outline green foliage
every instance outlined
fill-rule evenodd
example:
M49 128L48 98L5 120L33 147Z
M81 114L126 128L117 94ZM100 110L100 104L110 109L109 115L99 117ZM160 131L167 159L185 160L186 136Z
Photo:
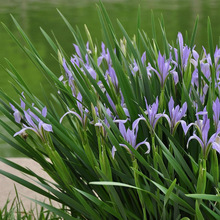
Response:
M41 58L33 44L13 17L14 23L26 43L25 47L4 24L3 25L8 33L18 44L27 56L46 78L55 92L51 94L46 94L47 116L43 113L45 104L34 95L11 63L7 60L8 67L4 69L11 77L14 83L14 87L21 99L21 106L1 90L0 110L14 126L10 126L0 119L0 124L9 135L0 134L1 138L28 157L38 162L55 182L50 182L28 169L1 157L1 161L28 175L37 179L35 184L31 183L0 169L0 173L34 191L62 204L67 209L59 209L47 204L37 201L35 202L64 219L200 219L216 219L220 215L219 186L219 154L210 143L201 148L202 143L189 139L197 130L199 139L204 136L196 120L200 110L205 115L204 106L208 112L210 123L209 137L216 132L215 144L218 144L218 136L212 117L213 111L213 103L219 95L219 90L215 83L218 69L215 58L210 21L208 19L208 36L210 55L212 63L209 65L210 77L206 76L201 65L208 65L208 57L204 50L197 60L194 45L198 21L197 17L192 34L189 47L181 43L181 37L179 32L177 43L171 46L167 41L163 17L159 22L161 28L164 50L160 50L158 45L154 17L152 12L152 24L153 40L149 39L147 34L140 30L141 22L138 12L138 29L134 38L130 38L122 25L118 20L118 25L123 35L123 39L118 39L104 6L100 2L98 9L105 46L105 51L94 42L87 27L85 29L89 46L87 46L78 29L74 29L64 16L59 12L73 37L76 52L72 58L68 57L54 36L54 40L41 28L41 32L53 50L57 69L56 73L52 72ZM194 130L190 128L186 135L181 127L183 121L179 121L172 127L164 112L168 113L171 96L175 104L181 106L187 103L187 110L184 122L188 125L193 122ZM159 100L159 113L155 117L163 117L154 124L150 118L150 112L153 108L155 100ZM169 65L168 75L163 81L157 73L161 71L160 59L164 59L165 65ZM184 64L183 49L188 49L188 60ZM198 71L198 83L191 84L196 70ZM208 85L207 92L203 91L204 85ZM9 213L5 207L1 213ZM14 120L20 117L19 123ZM57 74L62 75L63 81ZM10 107L9 103L13 105L14 109ZM16 135L13 139L8 137Z

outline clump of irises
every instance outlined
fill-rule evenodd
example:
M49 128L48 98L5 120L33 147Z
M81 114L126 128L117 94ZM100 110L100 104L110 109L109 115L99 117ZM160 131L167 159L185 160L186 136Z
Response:
M123 39L118 40L103 5L100 3L99 11L104 39L100 46L94 43L86 25L87 42L83 40L80 33L74 30L65 18L61 15L75 38L73 53L70 57L43 31L44 35L58 57L59 75L53 73L42 60L20 27L15 23L29 45L31 50L26 51L46 76L52 80L52 84L56 91L47 101L46 105L34 96L16 72L6 70L13 76L21 91L19 105L3 93L5 98L9 103L3 101L2 111L17 127L11 128L1 121L2 126L16 139L13 143L2 134L2 138L39 163L42 167L53 179L55 183L48 182L35 174L26 172L39 180L38 184L45 189L40 192L68 207L67 212L57 211L61 217L73 219L178 219L186 218L207 219L218 219L220 212L219 156L220 152L220 107L219 94L220 48L213 48L211 25L208 20L209 51L204 48L198 52L195 44L196 22L191 41L184 42L183 34L178 33L175 45L168 43L163 25L161 25L164 45L164 49L160 49L155 38L151 41L144 32L139 31L137 36L130 38L119 21L119 27L124 35ZM25 182L24 184L33 190L40 191L37 187ZM42 203L40 204L54 211L54 207ZM0 171L10 178L17 179L4 172ZM154 27L152 36L156 36ZM61 107L58 111L56 106Z

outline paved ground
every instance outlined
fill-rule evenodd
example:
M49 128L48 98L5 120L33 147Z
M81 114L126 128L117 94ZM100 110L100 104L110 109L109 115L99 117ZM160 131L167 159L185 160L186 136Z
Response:
M48 199L47 199L36 193L35 193L28 189L18 184L6 177L0 174L0 208L2 208L6 202L9 197L10 201L11 201L15 198L15 194L14 185L15 183L20 198L21 198L24 205L27 210L29 210L32 204L32 209L36 205L30 202L30 200L24 197L25 196L42 201L48 201ZM36 162L30 159L26 158L10 158L10 160L24 167L25 167L29 168L39 175L50 180L52 179L42 170L42 169ZM5 164L1 162L0 163L0 169L17 175L22 178L30 180L29 178L23 175L19 172Z

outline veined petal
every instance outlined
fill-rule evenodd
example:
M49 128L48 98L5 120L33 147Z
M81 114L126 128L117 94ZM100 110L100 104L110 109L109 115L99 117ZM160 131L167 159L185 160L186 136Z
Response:
M24 101L20 98L21 105L20 105L23 110L25 110L25 105ZM23 97L25 98L24 95Z
M112 153L111 151L112 155L113 160L115 156L115 153L117 150L114 145L112 148Z
M36 131L37 129L37 127L31 118L31 116L25 111L24 110L25 117L29 125L32 126Z
M178 36L179 45L181 54L182 56L183 50L183 37L181 33L179 31Z
M128 118L124 120L119 119L113 120L113 122L118 123L126 123L128 120Z
M216 141L218 138L218 134L216 133L214 133L210 138L206 145L208 146L209 144L213 144L215 141L216 143Z
M186 113L187 109L187 104L185 101L184 103L181 109L180 108L181 113L180 115L181 119Z
M173 70L170 71L170 72L173 76L173 78L175 85L179 82L179 77L177 72L173 69Z
M83 111L82 102L81 104L82 100L82 96L80 92L78 92L77 99L77 106L80 112L82 113Z
M122 122L119 122L119 130L125 140L128 140L127 134L125 126Z
M174 108L174 101L172 95L168 104L169 113L171 117L172 119L173 117L172 112L174 111L172 111Z
M67 66L65 58L63 58L63 67L65 71L68 76L68 77L72 76L72 74L68 67Z
M199 55L193 48L192 52L193 58L194 56L195 61L198 61L199 57Z
M215 141L212 145L213 150L214 148L220 155L220 144L219 144L216 142Z
M136 140L137 136L134 132L134 131L128 128L127 131L126 137L125 140L126 140L133 146L131 147L135 147L136 143Z
M23 128L19 131L14 134L13 137L14 137L21 134L26 130L30 130L34 131L37 135L39 135L36 129L35 129L31 127L25 127Z
M109 103L115 112L116 112L116 107L112 99L108 93L106 93L106 96L109 102Z
M14 111L18 110L13 106L15 105L13 105L10 103L9 103L13 111Z
M160 118L162 117L166 118L169 124L170 124L170 120L168 116L169 115L167 115L164 113L159 113L155 115L155 118L152 126L154 130L155 128L157 123Z
M21 119L21 115L19 111L16 109L13 114L16 122L19 123L20 123Z
M188 149L189 142L193 139L197 140L202 148L204 149L204 147L205 147L203 142L196 134L192 134L194 135L192 136L188 139L187 146Z
M79 47L75 44L73 44L75 48L75 50L77 54L80 58L82 58L81 53Z
M146 61L146 51L145 51L142 56L141 59L143 66Z
M180 120L183 130L185 134L186 135L190 127L196 123L190 123L188 126L184 120Z
M162 81L162 78L158 71L152 67L150 63L148 63L147 72L148 70L148 75L151 76L150 71L152 71L156 73L157 77L158 77L160 82Z
M145 140L136 145L135 148L137 150L139 146L144 145L146 145L148 149L145 153L149 153L150 151L150 143L146 141L146 138Z
M62 82L64 78L64 76L62 75L57 79L61 82Z
M124 107L123 109L126 116L129 117L130 117L130 115L128 109Z
M212 107L214 115L213 113L213 119L216 127L217 127L219 123L220 109L220 103L218 98L216 98L216 99L213 103L213 107Z
M70 111L67 112L61 117L59 122L62 123L63 118L67 115L69 114L73 114L78 117L78 118L82 123L82 118L79 114L75 112L70 110Z
M34 113L29 109L28 108L27 112L32 118L38 122L40 122L40 118ZM41 111L37 108L33 106L35 105L32 105L36 111L38 111L41 115Z
M46 105L42 110L42 116L45 117L46 117L47 113L47 110Z
M127 150L128 150L129 153L131 153L130 149L126 146L128 145L122 144L118 144L123 147Z
M210 130L210 120L208 118L205 120L203 120L202 135L203 142L206 144L207 143L209 128ZM206 116L207 116L206 114L203 118Z
M41 126L42 126L44 130L49 132L53 132L52 127L52 125L48 124L47 124L43 122Z
M143 116L139 118L134 121L132 125L132 130L135 130L137 128L138 131L138 125L141 120L147 121L146 120Z
M100 119L98 119L98 122L94 124L94 126L101 127L103 127L102 123ZM91 121L91 123L92 123L92 122Z

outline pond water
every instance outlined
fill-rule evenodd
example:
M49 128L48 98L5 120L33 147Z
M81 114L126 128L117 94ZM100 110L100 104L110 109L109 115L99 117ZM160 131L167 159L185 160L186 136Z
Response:
M71 54L73 50L72 44L74 41L72 37L58 13L56 9L59 9L74 27L77 25L82 32L86 23L93 37L97 39L97 43L101 41L100 25L96 7L98 0L8 0L10 1L0 0L0 21L4 23L15 35L19 37L18 32L10 16L11 13L17 20L36 47L48 66L59 75L59 69L53 63L53 59L51 55L51 50L39 29L40 26L49 33L53 31L58 40L67 53ZM198 50L200 51L202 45L207 46L207 17L210 17L212 24L214 41L217 45L220 34L220 28L219 24L220 16L220 1L218 0L130 0L103 0L105 6L110 16L117 31L118 36L122 36L117 26L116 18L118 18L131 36L136 32L137 14L139 4L141 11L141 26L151 37L151 9L154 13L156 22L163 13L168 40L176 40L177 33L180 31L184 34L186 30L191 34L197 14L199 15L199 22L196 40ZM0 24L0 64L4 66L6 65L4 58L8 58L24 78L25 82L29 85L36 96L43 97L43 92L38 88L41 83L45 88L49 88L43 76L34 66L23 53L13 40L12 40ZM3 69L0 69L0 88L4 90L10 97L16 98L15 92L9 82L10 78ZM20 156L20 154L0 140L0 156ZM3 115L0 115L1 119L6 120ZM159 24L157 21L157 28L159 32ZM0 126L0 133L4 132Z

